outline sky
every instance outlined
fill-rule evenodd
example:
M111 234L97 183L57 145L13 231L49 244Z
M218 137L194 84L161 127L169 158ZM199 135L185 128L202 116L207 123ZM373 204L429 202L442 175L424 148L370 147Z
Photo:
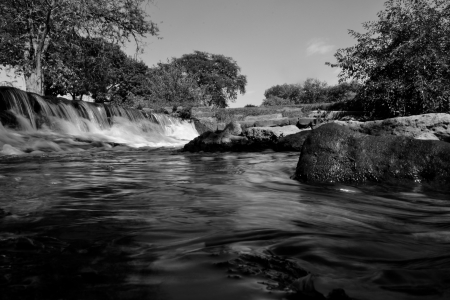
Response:
M335 62L334 55L337 49L353 46L357 43L348 33L349 28L358 32L364 32L362 22L377 20L377 13L383 9L384 0L154 0L152 4L147 4L145 9L159 28L161 40L152 36L144 39L145 44L144 53L138 57L150 66L173 57L180 57L184 54L192 53L196 50L230 57L235 60L241 69L241 74L248 76L245 96L240 94L234 103L230 102L230 107L242 107L247 104L260 105L264 97L264 91L274 85L288 83L300 83L310 77L325 81L330 85L337 84L339 70L326 66L324 62ZM135 47L129 46L125 51L132 55Z
M264 91L277 84L291 83L300 83L310 77L325 81L330 85L337 84L339 70L326 66L324 62L335 62L334 55L337 49L353 46L357 43L348 33L349 28L363 33L362 22L377 20L377 13L383 9L384 0L154 0L145 6L147 12L160 29L160 39L150 36L144 39L145 44L144 53L139 56L147 65L152 66L161 61L191 53L195 50L232 57L240 67L242 74L247 76L246 95L239 95L235 102L230 102L230 107L242 107L247 104L260 105L264 97ZM0 70L0 82L16 80L15 86L25 89L23 79L12 79ZM129 44L125 52L131 55L135 54L135 46Z

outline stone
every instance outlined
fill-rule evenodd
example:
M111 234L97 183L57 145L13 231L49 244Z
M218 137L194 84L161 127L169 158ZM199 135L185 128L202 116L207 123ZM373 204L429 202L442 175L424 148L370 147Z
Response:
M317 119L313 118L299 118L296 124L297 127L301 129L310 128L317 124Z
M330 123L313 130L304 142L296 170L295 178L308 183L331 183L342 182L349 183L394 181L409 182L425 182L439 186L444 186L450 182L450 144L442 141L424 140L419 140L408 137L398 136L369 136L334 123Z
M297 127L292 125L280 127L258 127L248 128L243 131L243 135L251 140L266 141L275 141L282 137L299 132L300 131Z
M399 117L382 120L362 122L356 121L333 121L334 123L345 126L353 130L367 134L381 136L389 135L402 136L414 138L421 136L426 133L431 133L440 140L450 142L450 114L442 113L429 113L431 114L426 114L404 117ZM427 135L432 139L434 139L432 135Z
M233 121L226 125L226 126L224 130L225 131L232 135L240 135L242 133L242 129L240 123L236 121Z
M299 129L295 126L291 125L282 127L253 127L242 130L240 122L233 121L226 126L223 131L213 132L205 132L184 146L183 150L193 152L204 151L208 152L225 151L261 151L274 148L279 138L295 133L299 132Z
M280 138L276 144L274 148L275 151L301 151L304 142L309 135L312 131L310 129L306 129L297 133L288 135Z

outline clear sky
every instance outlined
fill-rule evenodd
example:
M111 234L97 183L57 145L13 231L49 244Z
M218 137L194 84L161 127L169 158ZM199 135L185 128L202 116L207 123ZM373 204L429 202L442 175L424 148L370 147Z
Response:
M337 70L324 65L326 61L334 62L333 55L337 49L352 46L357 42L347 34L349 28L363 33L361 24L366 21L377 20L377 12L383 9L384 0L154 0L154 4L150 4L146 8L153 21L159 25L161 39L150 37L146 38L146 48L140 58L150 66L173 57L178 57L196 50L223 55L233 58L241 68L241 73L247 76L247 94L239 96L236 102L230 103L230 107L241 107L247 104L260 105L264 97L264 91L272 86L277 84L302 82L309 77L317 78L331 85L338 83ZM131 47L127 52L132 53Z

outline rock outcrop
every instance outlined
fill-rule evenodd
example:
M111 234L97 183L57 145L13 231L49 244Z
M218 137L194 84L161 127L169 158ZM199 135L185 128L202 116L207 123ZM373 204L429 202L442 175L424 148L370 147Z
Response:
M297 133L288 135L280 138L276 144L274 148L275 151L301 151L304 142L311 132L311 130L304 130Z
M311 183L342 182L352 183L374 181L372 182L392 181L406 181L427 182L440 185L450 183L450 144L445 142L429 140L420 140L402 136L371 136L358 132L337 124L330 123L313 130L304 142L297 167L295 177L302 181Z
M278 142L280 138L296 133L300 131L296 126L292 125L280 127L252 127L243 129L239 122L233 121L227 125L223 131L215 132L205 132L184 146L184 151L196 152L201 151L211 152L222 151L262 151L268 149L273 149Z
M442 113L433 113L431 114L427 114L404 117L399 117L382 120L362 122L354 121L333 121L334 123L345 126L353 130L366 134L380 136L392 135L423 139L437 139L450 142L450 114Z

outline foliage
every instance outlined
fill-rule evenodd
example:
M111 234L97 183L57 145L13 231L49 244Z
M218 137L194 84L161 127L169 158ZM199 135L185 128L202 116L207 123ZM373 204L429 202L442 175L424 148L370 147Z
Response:
M263 100L262 106L273 106L288 105L292 104L292 101L289 99L282 98L277 96L271 96Z
M341 82L341 83L334 86L332 86L328 87L327 94L327 102L335 102L346 101L350 100L354 98L358 92L361 86L357 81L352 81L350 82Z
M185 68L187 74L193 78L196 82L210 97L206 105L218 107L228 107L228 101L236 101L238 93L245 94L245 87L247 83L246 76L240 74L240 69L236 62L231 58L216 54L211 54L204 52L196 51L192 54L185 54L173 62Z
M292 103L295 103L299 101L301 93L302 93L302 85L300 84L285 84L281 85L276 85L266 90L264 94L265 98L267 99L275 97L284 99L288 100Z
M263 101L263 106L270 106L295 104L328 102L343 101L351 99L355 96L356 92L359 88L359 84L355 81L349 82L351 83L343 82L334 86L328 86L327 83L313 78L308 78L303 83L295 84L286 84L274 86L266 90L264 94L266 98Z
M138 43L138 37L148 34L157 35L158 29L154 23L149 20L141 5L147 0L33 0L1 0L0 5L0 14L3 18L0 22L0 64L13 66L25 75L27 90L43 94L44 71L55 70L64 65L65 61L57 54L67 47L74 37L87 37L100 38L111 43L123 43L133 37ZM50 46L54 49L53 55L46 55Z
M210 97L206 93L205 88L198 85L194 77L189 75L186 71L185 67L180 64L175 58L165 63L159 63L150 69L147 75L148 93L148 98L146 106L151 107L155 107L167 105L183 106L204 105Z
M298 103L314 103L323 102L327 101L327 83L319 80L317 79L309 78L303 83L302 88L302 92L300 96L300 101L299 99Z
M256 105L250 104L246 104L248 105L243 106L247 108L252 107L258 107Z
M343 68L340 76L341 80L354 79L361 81L365 85L359 91L357 97L362 100L365 107L373 116L381 116L408 115L435 112L449 112L450 90L450 2L446 0L390 0L385 3L385 9L378 14L379 20L362 24L367 33L348 32L358 41L355 46L343 49L339 49L335 55L338 63L328 65Z

